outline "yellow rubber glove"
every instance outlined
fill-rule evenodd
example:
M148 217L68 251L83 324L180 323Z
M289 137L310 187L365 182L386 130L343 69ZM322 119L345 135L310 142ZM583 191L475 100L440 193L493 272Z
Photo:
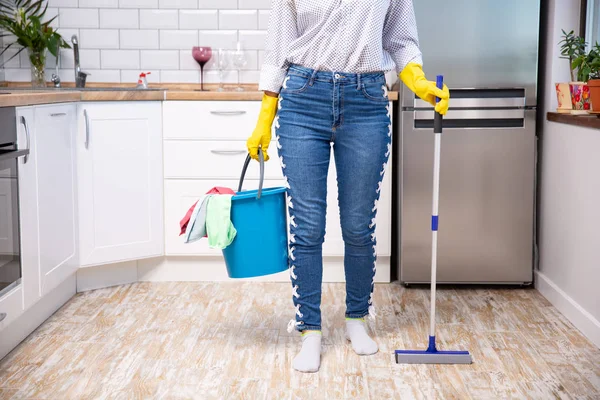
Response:
M247 139L247 145L248 151L252 159L258 160L258 149L261 148L264 156L264 161L268 161L269 159L267 152L271 139L271 127L277 111L278 98L264 94L262 99L261 108L256 126L251 136Z
M414 63L410 63L400 72L399 77L410 90L423 100L434 106L436 111L443 115L447 112L449 105L449 90L445 84L441 90L436 86L436 82L427 80L422 69L421 65ZM440 97L440 101L436 104L436 97Z

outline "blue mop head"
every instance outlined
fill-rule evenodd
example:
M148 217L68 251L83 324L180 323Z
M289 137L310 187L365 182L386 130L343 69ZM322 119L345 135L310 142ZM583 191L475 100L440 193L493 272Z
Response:
M472 359L470 353L467 351L440 351L436 349L435 336L429 336L429 346L427 350L396 350L395 353L396 363L401 364L472 364Z

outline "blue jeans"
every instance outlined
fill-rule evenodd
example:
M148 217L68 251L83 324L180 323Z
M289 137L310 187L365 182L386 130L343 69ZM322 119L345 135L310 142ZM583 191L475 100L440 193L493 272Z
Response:
M375 219L381 186L391 149L391 132L390 109L384 73L355 74L318 71L294 65L289 68L280 93L278 111L274 122L278 152L288 192L288 204L290 227L289 260L296 319L290 322L290 330L295 326L299 330L321 330L321 315L320 310L323 262L322 249L325 234L326 214L327 178L332 147L336 165L341 226L345 247L346 317L361 318L369 314L372 303L376 258Z

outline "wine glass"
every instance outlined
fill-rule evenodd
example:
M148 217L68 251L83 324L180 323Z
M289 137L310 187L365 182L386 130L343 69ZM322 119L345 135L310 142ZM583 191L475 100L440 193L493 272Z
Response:
M233 56L233 63L236 68L237 68L238 72L238 86L235 91L241 91L245 90L241 87L241 77L240 70L246 66L247 62L246 56L244 51L241 48L240 44L238 42L237 48L233 53L232 58Z
M212 55L212 47L202 46L203 47L194 46L192 49L192 55L196 62L200 65L201 71L201 91L204 91L203 84L203 68L206 63L211 59Z
M229 55L227 51L221 48L219 48L218 53L218 59L219 77L220 83L218 91L224 91L223 78L223 72L228 68L230 59L229 60Z

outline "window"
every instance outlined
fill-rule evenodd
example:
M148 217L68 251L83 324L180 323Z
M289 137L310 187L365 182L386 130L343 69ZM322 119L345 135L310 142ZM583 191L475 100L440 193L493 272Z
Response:
M580 35L584 36L588 46L593 46L596 42L600 43L600 0L581 0L580 30Z

